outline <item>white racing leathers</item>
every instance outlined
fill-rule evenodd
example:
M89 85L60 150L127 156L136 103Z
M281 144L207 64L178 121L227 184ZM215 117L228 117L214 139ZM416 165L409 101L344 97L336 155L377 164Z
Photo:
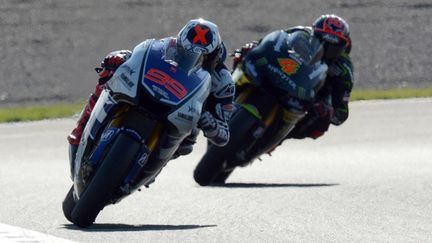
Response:
M220 64L211 72L211 78L212 84L210 94L208 98L206 103L205 110L209 112L214 118L215 122L215 128L211 131L207 131L203 129L205 136L214 144L218 146L223 146L227 144L229 140L229 132L228 123L230 118L233 111L233 100L235 91L235 87L231 75L224 65Z

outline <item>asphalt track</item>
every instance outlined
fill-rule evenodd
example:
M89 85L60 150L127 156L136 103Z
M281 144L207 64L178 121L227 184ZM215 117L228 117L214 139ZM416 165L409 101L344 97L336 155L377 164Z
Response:
M101 212L94 226L83 230L72 225L62 216L61 203L71 183L68 174L66 135L73 126L74 120L68 119L6 124L0 124L0 242L27 242L18 236L9 232L10 225L68 240L82 242L351 242L432 242L432 99L414 99L410 100L358 102L351 103L351 118L341 127L332 127L326 136L317 140L288 140L274 152L272 157L265 155L262 162L257 161L251 166L235 171L225 187L200 188L192 179L193 168L204 151L205 143L201 136L193 154L170 162L151 187L135 194L116 205L108 207ZM55 241L59 238L39 238L31 242Z

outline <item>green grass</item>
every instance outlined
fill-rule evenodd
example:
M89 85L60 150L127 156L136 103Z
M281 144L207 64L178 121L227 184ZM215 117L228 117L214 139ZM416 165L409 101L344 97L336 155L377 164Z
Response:
M39 120L53 118L69 117L80 112L83 107L84 103L80 102L81 103L65 104L42 106L10 108L0 108L0 123L8 122L27 121ZM422 89L403 89L381 90L353 90L351 97L351 101L358 100L385 99L395 99L419 97L432 97L432 88L426 88Z
M351 100L362 100L383 99L392 99L413 98L428 97L432 97L432 88L415 89L411 88L402 89L380 90L354 90L351 95Z
M65 104L52 105L42 106L24 107L12 108L0 108L0 122L6 122L29 121L40 120L52 118L57 118L68 117L80 112L83 107L84 103L80 102L81 103Z

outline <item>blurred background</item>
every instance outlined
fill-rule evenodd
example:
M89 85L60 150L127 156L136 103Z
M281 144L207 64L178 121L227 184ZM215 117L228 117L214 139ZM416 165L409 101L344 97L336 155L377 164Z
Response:
M48 104L60 102L72 102L86 99L93 90L97 80L97 76L93 69L97 66L106 54L113 50L124 49L131 49L146 38L160 38L176 34L189 19L202 17L214 22L219 26L221 34L229 52L274 30L286 28L297 25L311 25L314 20L322 14L333 13L345 18L350 25L353 44L352 57L355 68L355 89L383 89L409 87L431 87L430 71L432 64L430 47L432 43L432 2L428 0L354 0L350 1L334 0L325 1L317 0L294 1L290 0L251 0L247 1L211 0L189 1L158 0L2 0L0 4L0 107L10 107L34 104ZM231 59L227 64L231 67Z

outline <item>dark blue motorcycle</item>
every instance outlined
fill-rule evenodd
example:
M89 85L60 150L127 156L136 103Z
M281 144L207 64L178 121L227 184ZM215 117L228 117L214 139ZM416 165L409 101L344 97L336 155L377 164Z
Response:
M315 96L323 85L328 67L320 60L324 50L317 39L309 39L300 33L289 34L283 31L277 31L268 35L245 55L241 56L241 61L232 74L236 85L236 109L232 116L229 124L230 132L230 140L226 146L219 147L208 144L207 150L196 167L194 173L194 178L197 183L203 186L224 183L237 166L247 166L263 154L271 151L280 144L295 126L305 115L314 102Z

